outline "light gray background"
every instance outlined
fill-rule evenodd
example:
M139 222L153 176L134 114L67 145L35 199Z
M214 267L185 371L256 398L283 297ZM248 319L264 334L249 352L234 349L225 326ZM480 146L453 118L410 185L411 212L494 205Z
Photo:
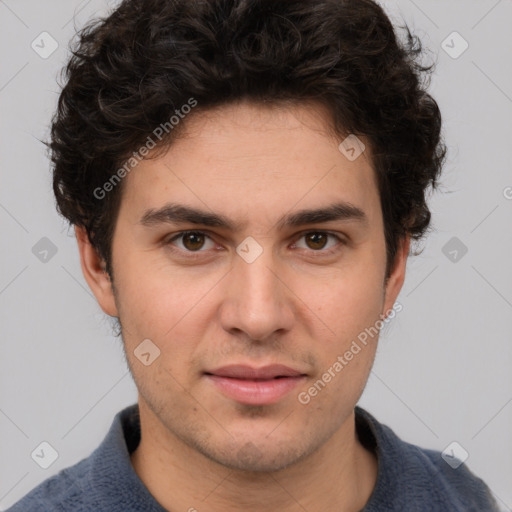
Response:
M409 259L406 282L398 300L404 307L381 337L377 360L361 403L402 438L421 446L442 450L455 440L470 454L466 464L489 485L504 510L512 510L512 341L510 331L512 312L512 88L511 1L396 0L384 3L396 22L403 18L422 38L439 64L431 88L441 107L449 156L443 179L444 190L433 195L431 203L435 231L428 237L423 255ZM48 137L48 125L57 97L56 75L68 56L67 45L75 30L93 15L103 15L109 4L100 0L70 1L0 0L0 45L1 165L0 218L2 236L0 270L1 351L0 368L0 510L8 507L44 479L88 455L102 441L116 411L136 401L136 390L125 365L119 340L111 336L110 325L89 292L82 277L74 237L55 212L47 156L39 140ZM55 463L44 471L31 459L31 452L44 440L59 452ZM53 54L44 60L30 46L46 30L60 45ZM467 247L469 252L453 263L441 250L453 236ZM44 263L31 250L42 237L50 238L58 252ZM457 54L465 43L451 32L457 31L470 46L457 59L447 55L441 42Z

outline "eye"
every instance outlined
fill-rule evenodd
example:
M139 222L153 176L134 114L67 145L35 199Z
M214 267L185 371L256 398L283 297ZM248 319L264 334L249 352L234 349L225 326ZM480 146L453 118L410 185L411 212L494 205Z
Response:
M314 231L303 234L299 240L304 239L306 246L296 243L294 245L299 248L304 249L309 249L318 252L330 253L337 245L345 243L338 235L322 231ZM329 238L334 242L329 245Z
M215 245L209 236L202 232L198 231L186 231L178 234L167 241L167 244L174 245L180 249L184 251L191 252L202 252L201 249L207 250L212 249ZM181 240L180 244L174 244L173 242L177 240ZM207 239L209 241L209 245L204 246Z
M184 231L174 235L173 237L165 241L165 244L173 251L184 253L190 257L196 256L200 258L200 253L215 249L216 245L210 236L204 232L200 231ZM298 240L291 247L307 250L322 255L335 253L341 246L345 245L345 241L336 234L323 231L311 231L302 234ZM304 242L298 242L304 239Z

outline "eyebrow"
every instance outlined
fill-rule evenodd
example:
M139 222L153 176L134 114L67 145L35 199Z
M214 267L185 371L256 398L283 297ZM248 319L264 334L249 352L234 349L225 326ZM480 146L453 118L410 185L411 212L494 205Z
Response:
M180 204L169 203L158 209L150 209L145 211L139 222L144 226L148 227L168 223L181 224L186 223L205 226L223 228L234 232L242 229L244 224L240 222L234 222L222 214L214 213ZM309 224L336 221L356 221L365 226L369 225L368 217L362 209L347 202L338 202L327 206L315 209L305 209L284 215L276 224L279 229L298 227Z

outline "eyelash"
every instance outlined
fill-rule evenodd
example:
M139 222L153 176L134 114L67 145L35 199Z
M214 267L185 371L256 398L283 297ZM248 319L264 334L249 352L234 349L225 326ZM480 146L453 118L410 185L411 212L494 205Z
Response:
M164 245L169 248L173 252L178 252L182 253L185 252L188 259L195 259L203 257L204 250L192 251L180 249L173 246L172 242L191 234L198 234L203 235L211 240L212 238L207 232L199 230L190 230L188 231L183 231L176 234L171 238L164 241ZM320 249L316 251L312 249L308 251L319 255L313 257L319 257L327 255L331 255L340 250L341 246L346 245L346 241L336 234L328 231L320 230L313 230L301 233L297 241L306 236L312 234L324 234L335 238L339 243L335 246L329 249L325 250Z

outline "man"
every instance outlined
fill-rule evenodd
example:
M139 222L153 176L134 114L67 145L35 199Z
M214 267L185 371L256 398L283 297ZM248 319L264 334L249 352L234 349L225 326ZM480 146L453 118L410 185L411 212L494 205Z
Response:
M54 188L60 212L75 226L84 276L105 314L118 319L128 363L139 392L138 404L118 413L104 442L91 456L40 485L10 510L14 511L296 511L489 511L498 510L485 484L462 465L453 470L438 453L407 444L357 404L374 361L379 329L399 310L396 300L403 283L411 239L419 240L429 227L430 213L424 197L429 186L436 186L444 158L439 107L422 86L426 70L416 62L420 49L412 35L400 43L384 11L371 0L268 1L218 0L125 0L109 17L85 28L67 68L67 82L61 94L50 143L54 168Z

